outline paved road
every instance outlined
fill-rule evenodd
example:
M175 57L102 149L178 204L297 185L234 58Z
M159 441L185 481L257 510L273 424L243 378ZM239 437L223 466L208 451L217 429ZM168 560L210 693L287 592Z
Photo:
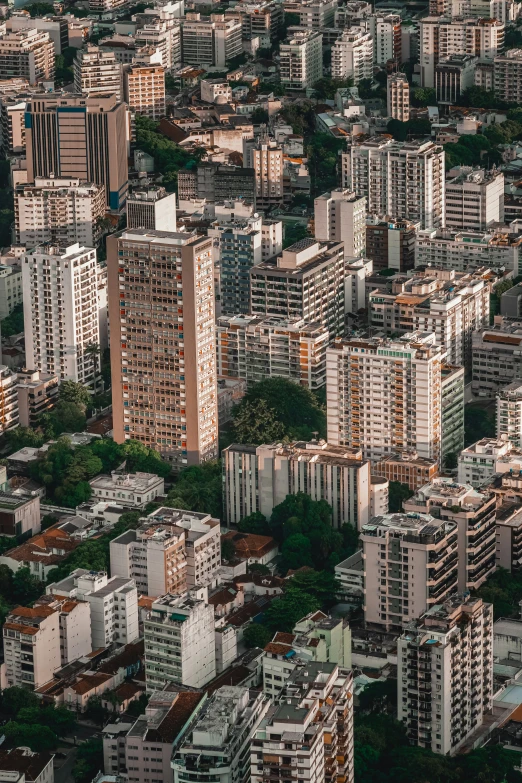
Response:
M73 747L67 751L67 759L63 763L60 759L59 763L62 765L59 768L55 763L54 770L54 779L55 783L69 783L73 780L72 775L72 770L76 759L77 747ZM60 748L61 751L66 752L64 748Z

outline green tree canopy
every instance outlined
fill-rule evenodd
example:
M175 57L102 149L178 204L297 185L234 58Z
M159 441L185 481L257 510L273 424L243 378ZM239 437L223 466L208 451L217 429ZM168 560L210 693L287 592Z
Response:
M7 740L12 747L28 746L32 751L37 752L52 751L57 747L58 741L57 735L46 726L42 725L32 725L22 724L15 721L10 721L4 726L2 730Z
M256 647L263 649L273 636L266 627L258 623L252 623L244 630L243 639L248 649Z
M70 402L85 406L85 408L89 405L91 397L90 393L83 384L70 380L66 380L61 383L59 387L59 400L66 402Z
M309 594L295 589L284 593L279 597L274 599L266 611L263 619L263 623L273 634L278 631L285 632L292 632L295 625L298 621L308 614L315 611L320 608L319 602Z
M313 563L312 554L312 549L310 539L299 533L297 533L288 537L283 543L281 550L281 567L284 572L290 569L298 569L304 566L312 567Z
M2 709L15 717L21 709L39 707L40 701L35 693L25 688L15 686L4 689L1 693L1 701Z
M102 771L104 766L103 747L103 739L90 739L78 747L75 765L73 769L73 777L76 783L91 783L99 771Z
M326 436L326 415L316 396L308 389L284 378L275 377L264 380L251 387L234 411L234 428L238 436L250 434L257 438L249 441L243 439L239 442L258 443L271 442L285 436L294 439L312 439L314 431L321 437ZM264 434L272 437L259 439ZM264 424L258 423L261 416ZM276 424L282 425L279 429Z
M414 493L407 484L394 481L389 481L389 511L392 513L403 511L403 501L409 499Z
M287 585L286 590L297 590L301 592L305 592L318 600L321 606L330 603L335 603L337 594L340 590L341 586L339 582L333 574L327 571L312 571L300 571L293 576Z
M270 526L264 515L260 512L253 512L253 513L239 521L238 526L238 530L241 532L259 535L271 535Z

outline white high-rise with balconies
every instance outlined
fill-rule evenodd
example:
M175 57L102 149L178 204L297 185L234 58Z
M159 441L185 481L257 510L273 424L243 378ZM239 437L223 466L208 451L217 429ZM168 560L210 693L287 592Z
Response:
M304 30L295 32L280 44L280 77L282 86L290 90L305 90L312 87L322 77L323 69L322 34L313 30Z
M371 214L386 215L395 220L404 218L420 225L421 229L444 227L445 209L444 172L444 149L428 139L398 142L387 136L375 136L359 144L352 144L346 153L342 153L343 186L352 189L358 197L367 196L367 211Z
M328 442L335 445L361 448L364 457L377 461L406 450L414 450L422 458L439 460L441 451L441 434L442 394L441 367L444 355L433 333L416 332L403 335L398 339L356 337L337 341L327 351L327 422Z
M398 672L398 717L406 726L407 735L411 743L443 755L454 755L472 734L482 726L485 714L492 712L493 680L493 607L479 598L457 593L429 609L420 620L407 626L397 644Z
M420 617L430 608L440 603L456 591L458 586L458 532L456 522L435 518L428 514L389 513L375 517L361 528L360 536L363 552L364 592L364 622L384 626L388 629L401 627Z
M116 96L118 101L122 101L122 65L117 60L113 52L101 50L98 46L87 44L84 49L79 49L73 64L74 70L74 80L75 92L94 97L98 94L110 93Z
M345 258L363 256L365 252L366 240L366 196L359 197L345 188L337 188L329 192L325 193L315 199L314 204L315 238L322 241L344 241Z
M331 67L333 79L343 79L352 78L356 86L361 80L373 78L373 41L370 33L362 27L352 27L344 31L332 47L332 60Z
M93 388L96 384L97 370L97 357L87 352L87 346L100 343L99 300L100 269L94 249L83 247L77 243L65 248L51 245L42 245L22 255L22 271L26 360L27 366L44 373L54 373L62 380L72 380Z

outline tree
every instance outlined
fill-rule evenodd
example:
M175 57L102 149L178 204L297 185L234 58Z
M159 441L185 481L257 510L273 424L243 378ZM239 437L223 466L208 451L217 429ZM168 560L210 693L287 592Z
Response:
M230 539L222 538L221 543L221 553L222 559L228 562L234 560L236 553L235 547L233 543Z
M16 604L25 605L36 600L44 591L44 584L35 576L31 574L28 566L17 570L13 577L12 586L12 598Z
M297 242L309 236L307 226L300 222L291 222L289 221L284 223L284 235L283 248L285 249L291 246Z
M74 403L85 408L89 405L91 397L90 393L84 385L70 380L66 380L61 383L59 387L59 400L61 401Z
M12 715L16 716L20 710L26 708L37 707L40 702L35 693L26 689L21 687L14 686L9 688L4 689L1 694L1 699L2 709Z
M252 113L251 117L252 123L257 125L262 124L267 124L269 120L269 116L268 112L264 109L258 106Z
M401 512L403 509L402 505L403 501L409 499L414 493L407 484L396 481L389 481L389 511L392 513Z
M139 441L133 440L127 440L121 447L123 457L126 463L126 469L130 472L147 472L154 473L164 478L170 475L171 471L171 466L161 458L161 454L153 449L149 448Z
M259 535L270 535L270 527L265 516L260 512L256 511L240 520L238 524L238 530L241 532Z
M290 569L295 570L305 566L312 567L313 563L311 544L310 539L299 533L288 537L283 543L281 550L281 567L284 572Z
M265 400L258 400L251 402L243 399L234 414L233 428L235 438L238 443L258 445L269 443L282 439L284 435L284 425L277 420L275 411L270 407Z
M42 415L41 420L42 427L50 437L55 438L65 433L84 432L86 424L85 406L76 402L59 399L53 410Z
M303 549L304 545L299 538L282 549L283 558L282 562L286 568L292 568L298 562L297 558L300 553L304 560L299 565L311 565L318 570L328 567L332 554L342 552L343 538L341 533L333 529L331 524L332 510L325 500L315 501L305 493L298 493L294 495L288 495L284 501L273 509L270 521L270 526L273 536L279 541L284 541L292 536L300 534L310 541L310 548ZM308 551L311 555L311 562L307 562Z
M445 455L444 460L444 468L447 470L455 470L458 466L458 455L454 452L450 452Z
M245 630L243 634L243 639L248 649L256 647L263 649L271 639L272 635L266 627L257 623L251 623Z
M301 571L295 574L288 583L286 591L297 590L304 592L318 600L322 607L326 603L333 604L336 600L336 596L342 587L339 582L332 573L325 571Z
M175 486L169 491L166 505L175 508L182 508L193 511L210 513L214 518L221 518L223 505L222 500L222 469L221 462L217 460L209 460L197 466L192 466L181 472Z
M0 567L0 596L3 596L4 598L11 597L12 593L13 573L7 565L2 564ZM11 538L9 539L12 548L13 543Z
M143 714L144 714L150 697L146 694L141 694L138 699L131 701L126 710L127 714L133 717L138 717Z
M495 415L479 403L468 403L464 409L464 420L465 442L466 447L480 439L494 437L496 429Z
M320 609L319 601L306 593L296 590L290 590L272 601L265 613L263 623L273 634L278 631L285 632L292 632L294 627L298 621L310 613Z
M103 750L103 739L90 739L78 747L75 765L72 772L75 783L90 783L103 768L104 763Z
M55 749L58 743L58 737L47 726L41 725L33 725L21 724L15 721L10 721L4 726L2 730L8 742L14 747L27 746L34 752L40 752L51 751Z
M372 714L376 713L380 714L384 713L395 714L397 707L397 681L391 678L382 681L378 680L367 685L359 694L359 707L362 712Z
M4 338L19 334L24 331L24 325L23 304L16 304L8 316L1 321L1 335ZM3 227L4 219L5 219L6 226L9 230L14 217L14 212L0 210L0 227ZM2 202L0 199L0 207L2 206Z
M93 359L94 373L95 378L97 378L98 374L99 361L101 352L101 349L99 344L95 342L92 342L87 345L85 350L85 354Z
M107 710L102 705L102 699L98 696L91 696L88 700L84 715L89 720L91 720L103 727L103 725L107 716Z
M271 411L276 420L283 428L283 435L277 435L270 440L265 439L249 441L258 444L275 441L285 435L290 438L311 440L315 431L321 437L326 436L326 415L317 398L309 389L287 379L275 377L266 379L252 386L248 391L234 411L234 426L237 431L237 418L241 416L241 428L248 428L255 435L257 421L251 421L252 417L258 418L259 413L266 415L267 409ZM257 403L261 401L267 404L260 409L250 407L250 403ZM240 415L246 407L249 418L245 423L246 414ZM268 430L274 423L270 417ZM243 443L249 442L243 439Z
M415 106L437 106L437 100L436 93L435 89L429 88L422 88L420 87L415 89L413 93L412 104Z
M314 83L313 88L316 93L318 98L323 99L334 100L337 90L353 86L353 79L339 79L324 77Z
M45 441L44 434L31 428L19 426L13 429L8 430L3 434L9 455L25 447L40 448Z
M46 530L57 522L59 518L51 514L47 514L42 517L41 522L41 527L42 531Z

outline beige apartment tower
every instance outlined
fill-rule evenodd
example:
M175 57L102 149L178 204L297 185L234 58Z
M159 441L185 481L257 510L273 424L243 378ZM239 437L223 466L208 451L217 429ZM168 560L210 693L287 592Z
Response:
M116 443L134 438L159 451L177 469L217 457L217 397L212 240L191 234L139 229L131 229L108 238L108 266L114 430Z
M410 88L406 75L403 73L388 74L387 83L387 113L389 117L396 119L402 122L408 122L410 114L410 96L409 92Z
M104 185L107 205L110 210L120 210L125 202L128 186L128 148L129 130L128 111L125 104L119 103L115 95L105 93L94 98L51 94L29 100L25 114L27 163L27 182L34 182L36 177L46 177L75 178Z
M123 67L123 80L124 98L131 111L158 121L165 115L165 68L162 64L157 50L152 47L146 47L140 51L139 55L132 64Z

